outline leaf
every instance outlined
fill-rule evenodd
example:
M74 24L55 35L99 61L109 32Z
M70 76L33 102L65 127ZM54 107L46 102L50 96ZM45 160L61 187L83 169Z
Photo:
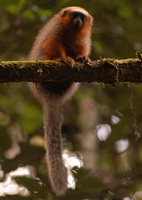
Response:
M37 146L33 146L31 145L27 142L25 142L18 144L20 145L20 149L21 151L15 158L11 160L5 159L3 163L2 164L2 170L6 173L8 173L12 171L17 169L19 166L32 165L33 165L36 169L38 165L39 166L42 159L45 154L45 150L42 148Z
M23 186L27 188L33 198L38 198L36 197L43 198L45 199L48 193L47 191L48 191L45 184L40 181L36 179L30 178L23 176L21 177L15 177L14 179L18 184Z

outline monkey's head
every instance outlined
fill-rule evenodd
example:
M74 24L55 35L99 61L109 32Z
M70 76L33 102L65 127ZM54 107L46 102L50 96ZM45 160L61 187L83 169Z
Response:
M78 30L82 29L82 28L87 26L88 28L92 26L93 19L91 15L84 9L80 7L68 7L61 10L61 12L59 14L62 19L63 24L67 27L71 26L74 30Z

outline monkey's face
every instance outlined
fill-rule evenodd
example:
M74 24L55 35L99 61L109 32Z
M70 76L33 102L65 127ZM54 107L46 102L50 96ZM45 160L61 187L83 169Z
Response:
M75 29L79 29L83 24L86 18L86 15L83 13L74 11L74 12L71 13L71 16L72 24Z
M91 27L92 25L93 18L92 18L87 11L82 8L78 7L68 7L64 9L60 12L61 19L62 17L62 22L66 28L69 27L75 29L73 30L78 30L83 28L83 27L87 26L87 28Z

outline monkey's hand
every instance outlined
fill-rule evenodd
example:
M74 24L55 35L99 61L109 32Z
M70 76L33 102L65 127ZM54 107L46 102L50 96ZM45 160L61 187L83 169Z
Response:
M59 58L55 60L61 62L68 64L67 65L72 68L74 67L74 60L73 59L69 57L64 57L66 58Z
M81 57L75 60L81 62L82 62L86 64L91 64L92 63L91 59L87 56L82 56L84 57Z

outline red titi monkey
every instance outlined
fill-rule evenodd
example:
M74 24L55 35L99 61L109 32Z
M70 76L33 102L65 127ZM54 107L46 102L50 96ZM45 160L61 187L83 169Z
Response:
M29 60L52 60L61 61L68 64L70 67L74 67L74 60L81 60L86 62L90 61L89 56L91 44L90 35L91 37L91 30L93 19L85 9L78 7L68 7L63 9L50 20L40 31L38 35L35 40L34 44L32 48L29 56ZM51 82L45 82L37 84L33 83L30 83L30 86L35 96L40 102L42 104L44 116L44 127L46 147L47 155L47 159L48 171L50 180L53 190L56 194L60 195L64 194L67 189L67 177L65 168L63 163L62 154L61 130L62 120L62 107L65 102L70 99L77 89L79 84L77 83L63 82L59 83Z

